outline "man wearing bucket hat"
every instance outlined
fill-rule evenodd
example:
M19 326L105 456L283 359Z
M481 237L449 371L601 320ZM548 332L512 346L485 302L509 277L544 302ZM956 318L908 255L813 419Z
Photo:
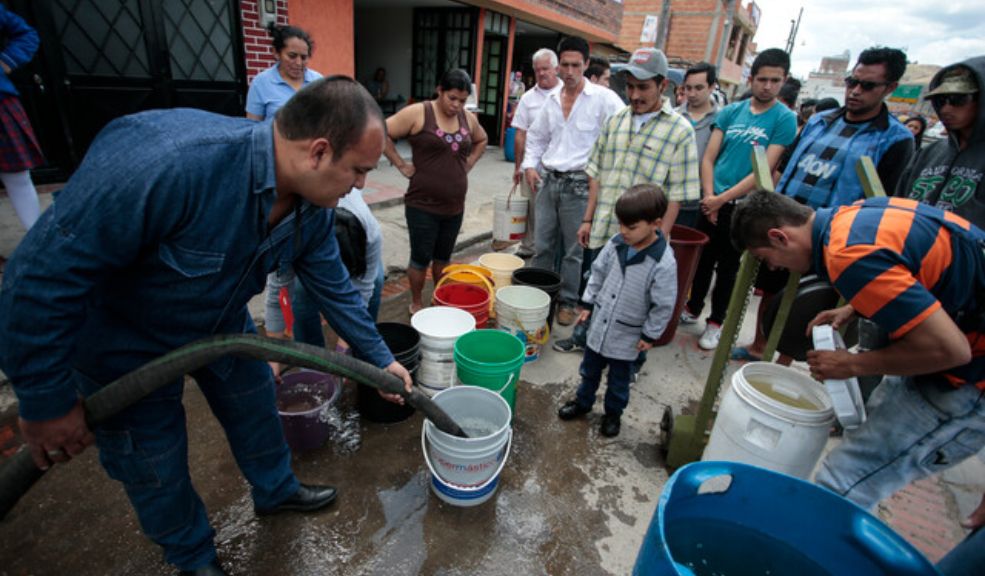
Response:
M923 98L929 100L948 133L948 137L931 145L923 147L900 181L895 195L919 200L960 215L978 226L985 226L985 116L982 112L982 91L985 86L985 56L979 56L944 68L935 75L929 85L931 89Z
M619 232L619 223L614 211L615 202L628 189L637 184L649 183L660 185L670 203L661 223L664 237L668 239L682 202L700 199L697 146L690 122L673 110L670 101L663 96L667 86L668 65L665 55L656 48L641 48L633 53L628 64L613 66L617 73L624 75L626 92L630 105L614 115L606 122L595 144L586 169L589 179L589 197L578 233L578 241L585 249L583 256L583 270L586 276L596 255L610 238ZM566 352L584 349L588 326L578 325L571 338L554 342L553 349Z
M537 222L533 266L559 272L562 278L557 320L560 325L570 325L577 315L574 307L577 301L581 275L582 251L577 238L578 225L588 199L588 176L585 171L592 148L606 120L625 105L611 90L591 83L582 75L589 59L588 41L578 37L566 37L558 44L559 66L563 85L560 91L550 95L528 131L523 163L524 175L531 190L535 190ZM537 169L542 165L544 174L543 181Z
M942 471L979 452L985 445L985 350L980 343L985 336L985 232L959 216L906 199L880 197L837 208L812 209L785 195L757 191L735 210L730 234L736 250L745 250L771 267L804 273L811 271L830 281L849 305L820 313L808 326L830 323L836 329L859 315L871 319L890 334L890 344L882 349L853 353L844 350L808 352L810 372L817 380L840 379L869 375L886 375L867 404L868 418L858 429L846 431L843 441L825 457L816 475L816 482L868 509L912 481Z
M45 212L20 245L5 271L0 299L0 364L18 395L21 431L39 469L77 457L94 440L107 475L122 483L146 535L163 548L165 559L187 574L222 574L205 505L191 484L187 458L188 443L180 377L89 431L80 399L180 346L212 335L256 332L246 303L265 288L267 274L282 262L289 262L340 336L369 361L401 377L410 390L411 377L389 352L344 269L333 229L333 208L344 193L362 185L383 151L385 132L381 111L366 90L350 78L334 77L311 82L278 111L272 124L184 109L148 111L114 120L99 134L52 209ZM272 372L264 361L226 357L191 373L221 423L239 468L248 481L256 514L318 510L335 501L335 488L301 484L291 469L291 457L278 416Z

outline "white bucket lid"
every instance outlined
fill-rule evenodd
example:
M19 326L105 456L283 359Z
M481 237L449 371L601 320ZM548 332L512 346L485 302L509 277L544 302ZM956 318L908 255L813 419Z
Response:
M445 306L434 306L417 311L411 318L411 326L424 337L453 339L475 329L475 317L471 314L458 308Z

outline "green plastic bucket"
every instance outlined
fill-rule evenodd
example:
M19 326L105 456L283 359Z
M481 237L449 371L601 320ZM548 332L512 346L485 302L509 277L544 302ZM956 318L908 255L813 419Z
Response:
M510 406L511 411L515 412L516 387L525 358L525 347L517 338L503 331L491 329L482 329L467 333L458 338L454 347L454 357L458 380L463 384L484 388L500 394Z

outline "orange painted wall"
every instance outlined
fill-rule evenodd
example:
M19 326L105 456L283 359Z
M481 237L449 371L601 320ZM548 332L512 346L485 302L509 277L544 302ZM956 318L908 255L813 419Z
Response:
M325 75L337 74L354 75L354 19L353 0L290 0L290 24L301 27L311 34L315 43L315 50L308 67Z

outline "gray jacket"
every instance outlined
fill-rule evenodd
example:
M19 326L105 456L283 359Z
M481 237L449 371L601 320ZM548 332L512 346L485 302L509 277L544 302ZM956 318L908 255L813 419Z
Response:
M587 347L607 358L622 360L635 360L638 354L636 347L641 338L653 342L661 336L672 315L677 295L677 268L673 250L669 249L665 238L661 232L656 242L627 260L628 246L620 235L616 235L605 244L592 266L591 275L582 299L586 303L595 305L587 339Z

